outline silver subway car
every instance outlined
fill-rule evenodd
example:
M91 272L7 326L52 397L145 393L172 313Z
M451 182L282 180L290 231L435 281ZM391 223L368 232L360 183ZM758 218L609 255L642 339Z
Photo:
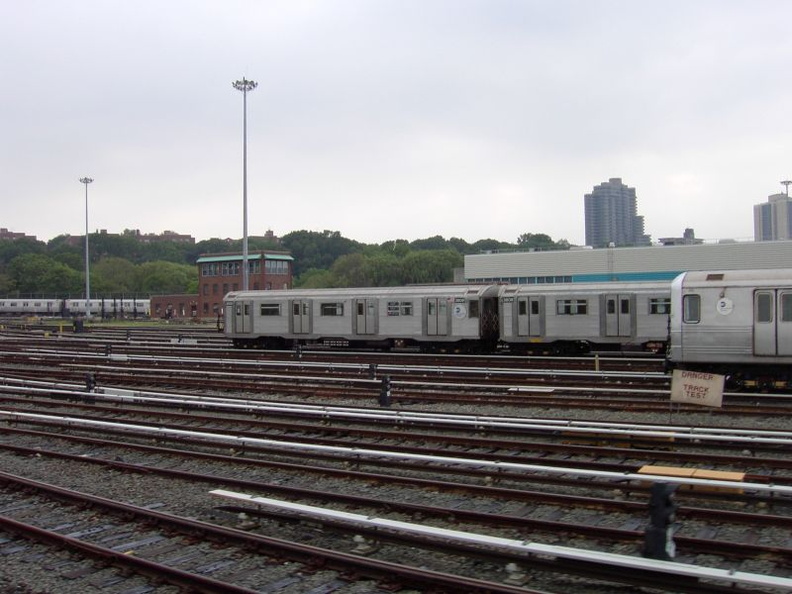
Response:
M668 366L725 374L730 387L790 388L792 361L792 269L767 269L761 270L694 271L683 273L674 280L671 288L672 310Z
M570 355L598 350L613 350L659 352L665 348L668 334L668 316L670 309L670 287L668 282L611 282L607 283L585 283L558 285L512 285L503 287L500 299L501 340L509 345L512 351Z
M437 350L485 351L495 349L498 339L497 308L499 287L495 285L445 285L437 286L325 289L231 292L224 299L224 331L237 347L286 348L298 345L319 345L360 348L391 348L417 346L426 351Z

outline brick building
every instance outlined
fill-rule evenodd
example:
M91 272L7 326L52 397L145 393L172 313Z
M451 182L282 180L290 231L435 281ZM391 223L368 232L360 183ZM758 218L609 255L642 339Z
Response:
M152 295L150 299L151 318L172 319L186 319L198 317L198 296L194 294L171 294L169 295Z
M222 311L224 297L228 292L241 290L243 284L242 271L242 255L238 253L222 253L218 254L203 254L197 261L199 278L198 317L217 317ZM248 253L249 277L249 289L254 290L279 290L292 288L293 257L287 252L265 250Z

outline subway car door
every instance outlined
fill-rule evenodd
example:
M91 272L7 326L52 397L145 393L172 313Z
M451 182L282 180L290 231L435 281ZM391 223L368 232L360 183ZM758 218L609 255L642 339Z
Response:
M253 306L252 301L234 302L234 317L233 321L234 325L234 332L239 333L250 333L252 330L252 312Z
M779 320L777 332L778 355L792 355L792 289L788 290L778 290L778 302Z
M520 297L517 301L517 336L541 336L541 312L540 299L537 297Z
M630 295L608 294L604 296L604 316L605 336L614 337L628 337L632 335L632 301Z
M355 333L361 335L372 335L377 333L377 299L360 298L362 299L355 299Z
M310 300L306 299L295 299L291 301L291 316L292 334L307 334L311 332L310 307Z
M754 293L754 320L753 324L754 346L754 354L759 356L792 355L792 290L759 290Z
M427 335L432 336L446 336L448 333L448 315L449 313L448 304L445 298L427 298L425 310L426 312L426 321Z

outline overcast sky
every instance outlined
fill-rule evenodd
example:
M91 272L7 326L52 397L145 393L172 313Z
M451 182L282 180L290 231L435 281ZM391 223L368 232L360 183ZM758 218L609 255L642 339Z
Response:
M62 234L85 234L84 186L77 179L89 175L89 229L119 233L128 228L157 233L171 230L201 239L242 237L242 95L231 83L244 76L260 83L248 96L248 235L331 230L364 243L435 236L515 241L521 233L542 233L580 245L585 243L583 200L595 185L617 176L637 192L639 212L652 239L681 235L687 226L704 239L753 238L753 205L785 189L779 182L792 177L792 1L783 0L0 0L0 92L1 226L46 240Z

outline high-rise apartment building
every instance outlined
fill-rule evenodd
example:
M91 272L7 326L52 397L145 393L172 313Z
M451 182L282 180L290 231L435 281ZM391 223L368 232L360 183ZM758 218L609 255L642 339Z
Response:
M608 182L604 182L594 187L592 194L586 194L584 198L585 218L585 233L586 245L596 248L612 246L618 247L631 246L647 246L651 244L650 236L645 234L643 217L637 215L637 201L635 189L623 184L621 178L611 178Z
M767 202L754 205L754 241L785 240L792 239L792 201L787 194L779 194L770 195Z

